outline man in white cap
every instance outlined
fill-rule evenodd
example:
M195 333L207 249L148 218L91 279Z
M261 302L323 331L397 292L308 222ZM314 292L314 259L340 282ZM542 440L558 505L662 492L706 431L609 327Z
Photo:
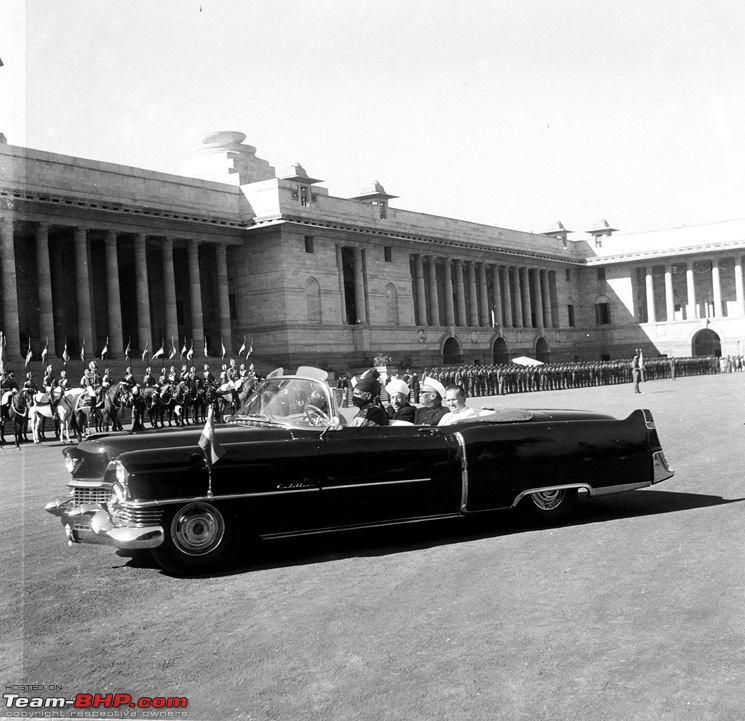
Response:
M450 412L448 409L442 406L442 400L445 395L445 389L442 383L433 378L425 376L421 382L420 398L424 406L416 410L414 423L417 425L425 425L436 426L442 417Z
M410 390L408 385L402 380L395 378L388 382L385 389L389 396L391 403L385 410L391 420L405 421L410 423L414 422L416 408L409 403L409 396Z
M441 418L437 425L442 426L460 423L478 417L477 411L466 406L466 394L464 388L458 385L451 385L446 388L445 395L445 404L450 412Z

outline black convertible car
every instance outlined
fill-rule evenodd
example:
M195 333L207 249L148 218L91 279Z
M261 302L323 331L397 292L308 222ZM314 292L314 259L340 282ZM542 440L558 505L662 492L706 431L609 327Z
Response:
M623 421L600 413L569 410L532 410L488 412L460 424L441 427L417 426L400 422L384 427L347 427L322 371L306 368L291 376L273 374L259 385L229 422L214 425L214 439L223 452L217 461L199 445L201 428L172 428L136 434L122 433L96 435L63 453L70 474L69 493L48 503L45 510L60 517L69 541L108 545L123 549L149 549L159 566L173 573L192 574L210 571L233 556L242 534L270 538L455 517L520 506L536 523L555 524L567 520L580 493L599 495L639 489L672 477L649 410L635 410Z

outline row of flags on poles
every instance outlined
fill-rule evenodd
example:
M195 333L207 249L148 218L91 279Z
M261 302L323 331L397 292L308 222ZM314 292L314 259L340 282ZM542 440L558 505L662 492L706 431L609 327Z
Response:
M165 358L165 344L162 338L160 349L149 357L149 345L147 341L141 357L143 361L154 360L160 358ZM244 353L247 361L253 351L253 338L244 336L238 355L243 357ZM0 331L0 372L2 372L7 356L7 340L4 334ZM181 360L192 360L194 355L193 341L187 346L186 336L180 354ZM41 356L42 364L46 365L49 352L49 344L47 338ZM66 339L62 355L63 364L67 364L71 360ZM30 337L27 352L25 356L25 365L27 368L33 357ZM107 336L105 344L100 354L100 360L106 360L108 353L109 338ZM176 345L172 336L171 341L171 347L168 359L173 359L177 353ZM81 343L80 360L85 364L86 358L85 338ZM131 338L124 352L125 358L129 363L131 356ZM221 359L224 359L227 354L224 342L221 338ZM209 357L207 340L205 338L204 347L204 357Z

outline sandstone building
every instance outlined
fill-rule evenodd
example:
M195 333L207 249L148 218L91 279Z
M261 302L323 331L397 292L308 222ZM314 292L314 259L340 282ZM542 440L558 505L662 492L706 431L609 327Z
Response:
M6 357L21 359L29 342L37 358L48 338L50 358L78 353L83 343L92 357L108 342L109 358L121 358L128 343L134 353L188 343L198 356L219 356L222 344L234 355L245 338L252 338L256 356L271 364L316 364L337 370L367 365L378 352L420 366L459 362L499 363L522 354L549 361L627 358L639 347L649 356L745 352L745 305L742 264L745 247L745 220L637 234L620 234L601 220L578 241L558 221L540 235L399 209L380 183L373 181L352 198L336 198L298 164L277 172L237 131L206 134L180 176L0 144L0 328L7 338Z

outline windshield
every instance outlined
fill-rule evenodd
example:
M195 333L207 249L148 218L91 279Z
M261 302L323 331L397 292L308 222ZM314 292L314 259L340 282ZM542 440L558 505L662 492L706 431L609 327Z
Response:
M306 427L327 426L334 411L329 408L329 394L324 384L318 381L307 379L280 377L265 379L242 405L237 415L245 419Z

